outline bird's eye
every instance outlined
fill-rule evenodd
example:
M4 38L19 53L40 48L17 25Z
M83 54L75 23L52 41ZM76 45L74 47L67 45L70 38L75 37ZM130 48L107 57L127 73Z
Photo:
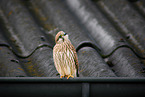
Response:
M68 34L66 33L64 33L64 36Z
M60 34L59 38L63 37L61 36Z

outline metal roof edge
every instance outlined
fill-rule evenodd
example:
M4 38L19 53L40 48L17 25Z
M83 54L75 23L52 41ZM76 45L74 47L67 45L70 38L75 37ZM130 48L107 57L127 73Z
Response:
M145 82L145 78L143 77L117 77L119 78L115 77L85 77L79 78L81 77L72 78L68 79L64 78L61 79L57 77L0 77L0 82L61 82L59 83L64 82L81 82L85 83L85 82L89 83L94 82L117 82L121 83L128 82L134 83L135 82Z

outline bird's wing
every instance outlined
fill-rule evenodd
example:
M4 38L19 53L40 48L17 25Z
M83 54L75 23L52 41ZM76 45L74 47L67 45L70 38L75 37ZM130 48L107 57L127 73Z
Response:
M77 55L75 47L71 44L72 45L71 48L74 53L74 58L76 70L77 72L76 73L78 78L79 76L79 67Z
M60 74L61 68L59 67L61 67L59 63L60 63L59 56L59 51L58 53L59 47L59 45L55 45L53 49L53 54L54 64L59 74Z
M70 49L73 51L74 55L74 59L76 67L77 71L78 70L78 66L79 67L77 55L75 47L70 43Z

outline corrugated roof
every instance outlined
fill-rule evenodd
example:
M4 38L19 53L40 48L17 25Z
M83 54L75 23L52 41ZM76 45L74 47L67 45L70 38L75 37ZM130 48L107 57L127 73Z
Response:
M1 0L0 7L0 76L7 77L23 76L52 77L59 77L53 63L52 51L54 44L54 38L57 32L61 30L67 32L73 45L74 45L77 50L79 65L80 77L144 77L145 75L143 71L145 69L144 64L145 66L144 58L145 60L145 37L144 33L145 29L144 11L145 5L144 7L145 2L142 0L134 2L125 0L117 1L119 0L62 0L21 0Z

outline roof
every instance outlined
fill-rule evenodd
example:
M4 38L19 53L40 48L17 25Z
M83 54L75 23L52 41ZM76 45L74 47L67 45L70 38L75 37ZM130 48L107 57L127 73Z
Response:
M77 50L79 65L80 77L144 77L145 75L144 73L145 65L144 61L145 57L145 37L144 33L145 29L144 14L145 14L144 9L145 8L143 0L137 1L135 2L124 0L119 1L115 0L106 0L93 1L87 0L62 0L64 1L56 0L15 0L1 0L0 7L0 59L0 76L7 77L23 76L38 77L59 77L53 63L52 51L54 44L54 38L57 32L61 30L67 32L73 45L74 45Z
M0 84L1 94L18 96L22 95L25 97L29 94L39 96L58 96L59 93L64 96L68 95L76 97L76 96L80 97L81 95L84 97L100 95L102 97L109 96L126 96L128 97L134 95L144 95L145 81L145 37L144 33L145 29L145 0L1 0L0 7ZM79 64L79 77L72 79L60 79L54 65L53 58L53 48L55 44L54 38L58 31L63 31L68 33L69 37L77 52ZM24 93L25 91L29 93Z

